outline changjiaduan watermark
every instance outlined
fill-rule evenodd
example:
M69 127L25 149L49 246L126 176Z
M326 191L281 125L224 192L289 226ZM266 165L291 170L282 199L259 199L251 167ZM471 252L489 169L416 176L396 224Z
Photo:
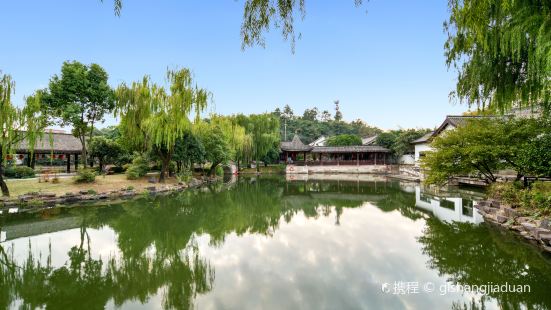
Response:
M381 288L382 292L395 295L401 295L425 293L431 293L435 292L441 295L445 295L449 293L461 293L465 292L470 293L475 293L485 295L495 293L530 293L531 291L530 285L524 284L510 284L507 282L501 284L490 282L478 285L460 284L456 284L448 283L442 284L437 287L433 282L403 281L396 281L392 283L382 283Z

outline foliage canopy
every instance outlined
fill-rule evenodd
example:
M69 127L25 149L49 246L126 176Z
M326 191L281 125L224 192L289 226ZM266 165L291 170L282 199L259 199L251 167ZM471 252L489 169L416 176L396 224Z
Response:
M538 106L548 110L551 103L551 3L546 0L449 0L450 16L445 26L448 36L445 48L448 66L454 66L458 71L458 82L453 95L470 105L476 104L480 107L503 111L516 106Z

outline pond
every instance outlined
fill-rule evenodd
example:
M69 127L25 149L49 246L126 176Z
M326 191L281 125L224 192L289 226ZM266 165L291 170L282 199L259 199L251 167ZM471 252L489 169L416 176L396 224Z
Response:
M107 309L374 309L551 309L551 260L534 247L507 232L488 226L472 206L481 195L470 191L443 193L429 192L412 183L403 183L375 177L293 180L278 177L240 178L235 182L159 197L143 197L127 202L96 206L51 209L32 214L5 214L0 219L0 308Z

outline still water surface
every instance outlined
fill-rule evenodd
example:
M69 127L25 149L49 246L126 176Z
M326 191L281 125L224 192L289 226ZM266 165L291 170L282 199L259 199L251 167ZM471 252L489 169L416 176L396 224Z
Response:
M509 233L488 227L472 206L478 195L472 192L430 193L413 184L370 178L362 181L322 180L287 181L283 178L243 178L232 184L219 185L164 197L145 197L132 201L99 207L53 209L36 214L6 214L0 220L1 233L0 254L0 308L97 309L109 308L138 309L426 309L551 309L551 261L537 250ZM451 285L481 285L489 284L530 285L530 292L522 293L491 292L485 295L469 292L449 292Z

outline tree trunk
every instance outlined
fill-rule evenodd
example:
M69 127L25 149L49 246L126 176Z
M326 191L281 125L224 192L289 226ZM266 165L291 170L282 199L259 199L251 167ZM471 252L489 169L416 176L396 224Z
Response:
M170 162L170 156L163 154L166 156L161 156L161 169L159 177L159 182L161 183L165 182L166 176L167 176Z
M82 148L82 160L83 168L86 168L87 158L86 142L85 141L86 138L85 135L81 135L80 140L81 140Z
M0 187L2 192L2 196L4 196L9 197L10 195L9 190L5 181L3 178L4 170L4 165L2 160L3 160L2 156L2 152L0 152Z
M216 170L216 166L217 167L219 163L213 163L210 168L208 174L210 176L216 175L215 174Z

